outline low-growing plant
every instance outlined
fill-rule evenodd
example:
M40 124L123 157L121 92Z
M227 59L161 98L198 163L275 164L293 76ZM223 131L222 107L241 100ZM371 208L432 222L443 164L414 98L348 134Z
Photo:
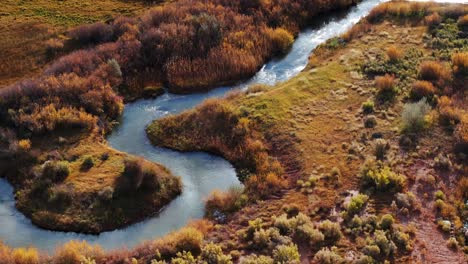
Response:
M84 241L70 241L57 249L53 258L53 264L81 264L84 258L90 258L97 261L100 261L104 255L103 250L98 246L93 246Z
M86 170L84 171L91 169L94 165L94 161L92 157L90 156L85 156L82 163L80 169L82 170Z
M390 148L390 147L389 143L385 140L380 138L381 139L376 139L374 143L374 154L377 160L384 160L388 151Z
M431 82L425 81L417 81L413 83L410 95L413 100L421 100L422 98L426 98L430 100L433 98L437 91L433 84Z
M370 115L370 116L365 117L364 122L364 126L367 128L374 128L377 124L377 120L375 116L374 115Z
M322 222L321 222L318 227L320 231L325 237L325 242L329 244L333 244L334 243L341 239L342 235L341 228L339 223L331 222L330 220L326 220Z
M367 202L369 198L367 195L359 193L351 198L349 202L346 206L346 209L347 217L350 217L349 218L361 212Z
M468 15L462 15L464 16L460 16L457 22L457 24L460 29L461 30L465 32L468 32Z
M388 58L391 62L395 62L401 59L403 55L403 53L398 47L391 45L393 46L388 47L386 51L386 54Z
M325 247L318 251L314 256L314 260L316 263L323 264L338 264L343 263L345 262L343 258L332 249Z
M421 131L425 128L426 124L426 116L431 109L430 105L427 102L425 97L418 102L414 103L408 103L404 105L402 115L402 128L403 132L408 133L417 133Z
M279 245L273 252L273 258L275 263L280 263L299 264L300 262L300 256L299 251L297 245L293 244L289 244L291 245Z
M382 216L379 223L379 227L384 230L388 230L392 229L395 220L391 214L386 214Z
M436 84L437 85L442 88L445 83L450 80L451 75L447 68L441 63L437 61L425 61L420 64L418 76L421 80L429 81Z
M369 114L374 112L374 102L372 101L367 101L362 104L362 109L365 114Z
M33 248L17 248L12 251L12 256L13 260L12 264L39 264L40 262L39 254L37 250Z
M211 242L203 247L202 250L200 257L208 264L232 264L231 256L229 255L225 255L223 252L221 247Z
M461 78L467 78L468 74L468 52L461 52L457 53L454 53L451 58L452 63L452 67L454 75Z
M429 28L432 28L437 26L442 22L442 18L437 12L433 12L432 14L427 16L424 18L425 24L429 26Z
M388 191L395 192L402 190L404 187L406 182L406 178L404 175L393 172L390 167L370 161L368 161L362 166L360 177L362 186L365 188L373 188L377 191L382 192Z
M272 258L268 256L264 256L262 255L258 256L254 254L253 254L243 258L242 259L240 262L242 264L273 264L274 262Z
M381 100L386 101L388 101L393 100L397 92L395 85L396 84L395 77L391 75L387 74L383 76L379 76L375 78L375 84L378 90L378 96Z

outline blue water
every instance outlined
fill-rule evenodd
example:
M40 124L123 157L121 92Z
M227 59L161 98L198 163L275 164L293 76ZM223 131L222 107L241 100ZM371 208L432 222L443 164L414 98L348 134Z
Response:
M133 247L145 240L156 238L185 226L192 219L202 218L204 211L204 198L215 189L225 190L232 186L240 185L232 165L222 158L204 153L182 153L152 146L146 136L144 129L152 120L193 108L207 98L218 97L233 89L242 89L251 84L257 83L272 84L289 79L302 71L307 64L309 55L314 48L328 39L343 33L379 3L386 0L366 0L347 11L332 17L322 18L311 27L300 33L291 50L285 57L268 62L252 79L238 85L218 88L206 93L183 95L166 94L158 98L149 100L140 100L126 105L120 125L108 138L109 145L118 150L141 156L149 160L160 163L170 169L172 173L181 177L184 185L183 193L166 207L159 215L122 229L103 233L97 236L71 233L48 231L37 228L23 215L17 211L14 205L13 189L6 180L0 178L0 240L13 247L28 246L33 246L43 250L52 251L56 246L73 239L85 240L91 243L99 243L104 249L113 249L121 247Z

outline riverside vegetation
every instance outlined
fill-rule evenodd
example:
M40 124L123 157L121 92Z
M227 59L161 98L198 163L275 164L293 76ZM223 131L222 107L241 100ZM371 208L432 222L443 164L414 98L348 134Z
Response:
M465 79L468 75L467 7L463 5L393 2L380 5L344 35L329 40L315 50L306 69L293 79L275 86L256 85L243 92L233 92L223 99L210 100L192 110L156 121L147 128L148 136L154 144L184 151L203 150L221 155L232 162L245 186L244 190L234 189L226 193L215 193L207 201L207 217L163 238L148 242L134 249L105 253L98 247L79 242L71 242L58 249L53 256L44 255L33 249L12 249L0 244L0 263L211 263L379 263L436 262L463 263L466 259L465 231L467 190L466 165L468 145ZM72 181L64 161L37 162L31 147L49 143L40 136L45 131L60 132L55 129L65 125L92 132L69 135L69 128L64 133L60 149L68 149L64 153L78 158L70 158L72 171L96 168L96 156L105 161L124 154L113 151L87 156L94 151L86 142L92 136L98 137L110 129L122 106L111 99L116 97L113 87L130 87L126 71L118 60L102 60L103 64L85 79L92 78L87 84L106 79L108 89L97 88L89 98L108 98L97 111L73 108L74 98L61 100L74 90L79 96L82 88L66 89L67 81L61 89L41 84L44 97L35 101L47 104L54 115L46 116L38 104L36 110L18 110L25 106L20 98L6 102L11 108L6 119L13 129L3 131L4 137L15 143L14 154L42 168L39 172L50 175L50 181ZM159 166L136 160L125 161L121 158L121 175L115 180L130 180L138 190L160 186L161 178L174 180ZM203 73L191 79L189 70L188 77L181 82L166 76L164 82L175 91L180 91L190 80L195 90L208 87L205 81L214 84L231 80L223 75L208 78ZM36 91L36 89L10 88L6 94L16 91ZM25 181L9 176L11 182L24 186ZM284 27L292 33L294 28L286 23ZM38 148L40 156L50 154ZM58 110L52 103L62 102ZM260 1L261 6L273 3ZM74 73L58 75L72 77ZM57 93L58 100L49 95Z

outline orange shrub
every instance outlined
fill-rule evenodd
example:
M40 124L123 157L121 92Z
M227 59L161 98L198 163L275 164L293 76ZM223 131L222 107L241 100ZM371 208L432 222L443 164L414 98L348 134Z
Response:
M417 81L413 83L411 93L411 97L415 100L419 100L425 97L430 100L434 95L436 93L436 89L431 82L425 81Z
M386 51L386 53L390 61L398 61L403 56L403 52L397 47L392 45Z
M57 249L55 254L53 258L53 264L81 264L84 258L89 258L94 260L98 262L102 259L104 255L103 251L100 246L94 245L90 245L84 241L70 241Z
M14 249L12 253L14 261L14 264L39 264L39 254L37 250L32 248L26 248L28 249L22 248L16 248L18 249Z
M391 75L387 74L384 76L379 76L375 78L375 82L376 86L379 90L390 90L394 88L395 82L395 77Z
M4 244L2 243L4 242L0 241L0 264L9 264L14 263L12 256L12 253L10 248Z
M464 16L460 16L457 23L459 28L463 30L463 31L467 31L468 29L468 15L462 15Z
M461 52L457 53L454 53L451 58L453 71L456 76L464 77L468 77L468 52Z
M459 123L460 121L460 114L459 110L454 107L450 98L446 96L442 96L438 101L439 119L442 125L449 126L453 126Z
M395 77L391 75L387 74L384 76L379 76L375 78L375 84L378 90L378 94L381 99L386 100L390 100L396 95L395 82Z
M294 41L294 37L290 32L285 29L281 28L277 28L273 30L268 30L268 35L272 43L274 53L286 53L292 45Z
M426 16L424 20L425 20L426 25L430 26L428 27L433 27L439 25L441 23L442 19L442 17L436 12L435 12L430 15Z
M425 61L421 63L419 70L419 79L429 81L439 85L443 85L446 81L450 80L450 75L451 75L447 68L440 62L436 61Z
M169 259L175 256L177 252L185 251L190 252L195 255L200 254L203 240L204 236L202 232L198 230L193 227L185 227L180 229L152 242L147 250L143 249L143 251L149 251L153 253L158 252L160 253L163 259Z
M468 114L464 113L461 118L460 122L457 127L455 131L455 136L457 140L457 147L460 151L466 153L464 154L468 154Z

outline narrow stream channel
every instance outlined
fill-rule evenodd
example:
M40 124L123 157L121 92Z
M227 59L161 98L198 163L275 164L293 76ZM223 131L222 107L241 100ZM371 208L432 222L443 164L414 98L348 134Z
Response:
M121 247L131 248L145 240L157 238L182 227L192 219L200 218L204 215L203 203L207 195L215 189L225 190L234 185L240 185L232 165L224 159L204 153L182 153L152 146L146 136L144 129L152 120L193 108L207 98L223 96L227 91L234 89L241 89L251 84L258 83L272 84L289 79L303 70L307 63L310 52L318 45L330 38L344 32L358 21L362 17L368 14L371 9L384 0L368 0L362 2L348 11L331 16L318 18L316 23L299 35L288 55L280 59L274 60L268 63L251 79L236 86L218 88L206 93L187 95L166 94L158 98L150 100L140 100L126 105L123 115L121 124L108 138L109 145L118 150L141 156L149 160L160 163L167 167L176 175L181 176L184 186L183 194L173 201L158 215L141 222L122 229L103 233L97 236L42 230L31 224L30 220L15 209L14 202L13 187L5 180L0 178L0 239L12 247L33 246L42 250L51 251L57 246L71 240L85 240L91 243L98 243L105 249L113 249Z

